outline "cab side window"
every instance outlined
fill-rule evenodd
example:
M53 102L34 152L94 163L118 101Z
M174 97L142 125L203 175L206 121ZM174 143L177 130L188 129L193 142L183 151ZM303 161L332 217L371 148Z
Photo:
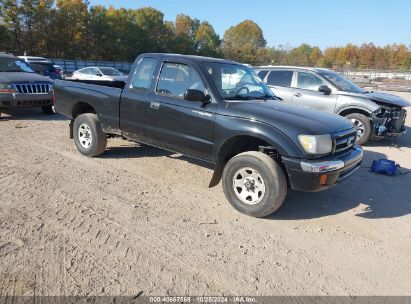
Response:
M194 68L184 64L167 62L163 64L156 90L158 94L172 97L181 98L183 97L186 90L191 89L199 90L205 92L205 86L201 78Z
M268 71L266 71L262 70L264 71L260 71L256 74L261 78L259 79L264 80L265 77L268 73Z
M298 72L297 81L297 88L301 89L305 89L309 90L318 91L318 88L323 85L326 85L326 83L318 77L313 74L304 72Z
M132 80L131 88L140 92L141 93L147 93L150 88L153 77L157 64L158 60L154 58L141 58L136 67L135 73Z

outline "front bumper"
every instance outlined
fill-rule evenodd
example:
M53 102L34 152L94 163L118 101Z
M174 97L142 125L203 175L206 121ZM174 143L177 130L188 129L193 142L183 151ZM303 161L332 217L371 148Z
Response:
M45 106L52 105L52 94L0 94L0 108L10 108L31 107L41 107Z
M381 139L387 136L390 137L395 137L400 136L406 133L405 123L407 112L405 109L389 110L381 108L372 114L373 131L372 135L372 139Z
M332 155L323 159L317 160L307 160L287 157L283 157L282 159L287 171L290 185L292 189L307 192L313 192L325 190L335 185L339 182L347 178L356 172L360 167L363 156L362 148L358 146L354 146L354 148L344 154L338 155Z

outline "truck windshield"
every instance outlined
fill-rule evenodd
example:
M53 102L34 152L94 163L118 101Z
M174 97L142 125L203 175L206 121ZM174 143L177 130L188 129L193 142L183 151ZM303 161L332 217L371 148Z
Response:
M1 58L0 56L0 72L25 72L34 73L34 71L23 61L19 59L10 57L6 57Z
M364 90L353 82L345 77L337 73L330 71L319 71L319 74L325 78L329 81L341 91L355 93L364 93Z
M261 79L256 74L253 70L243 65L238 64L222 63L213 62L215 63L204 63L207 72L217 88L222 98L226 100L234 100L241 99L245 100L256 99L276 99L276 97Z

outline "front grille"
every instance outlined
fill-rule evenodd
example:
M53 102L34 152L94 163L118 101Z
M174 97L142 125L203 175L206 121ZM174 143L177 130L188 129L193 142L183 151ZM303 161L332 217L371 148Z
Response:
M334 138L334 151L332 152L337 153L342 152L350 149L354 146L356 138L356 132L352 130L350 130L346 132L341 134L342 133L337 134Z
M403 130L406 116L406 110L402 109L400 110L392 111L391 113L392 125L394 129L396 132L400 132Z
M18 84L13 84L14 87L18 93L19 94L49 94L52 89L52 84L48 83L20 83Z

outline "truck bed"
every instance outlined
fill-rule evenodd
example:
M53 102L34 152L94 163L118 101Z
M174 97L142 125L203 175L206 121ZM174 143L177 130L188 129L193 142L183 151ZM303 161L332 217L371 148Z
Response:
M120 81L113 82L105 81L78 81L56 80L54 86L55 96L58 101L55 105L55 108L57 112L69 117L72 118L76 116L77 110L83 104L87 104L92 107L94 112L98 115L104 131L107 133L116 134L121 134L119 119L119 105L121 96L125 83Z
M102 80L104 81L98 80L82 80L66 79L66 81L74 82L79 83L91 84L101 86L103 86L115 88L124 89L125 83L124 81L110 81Z

